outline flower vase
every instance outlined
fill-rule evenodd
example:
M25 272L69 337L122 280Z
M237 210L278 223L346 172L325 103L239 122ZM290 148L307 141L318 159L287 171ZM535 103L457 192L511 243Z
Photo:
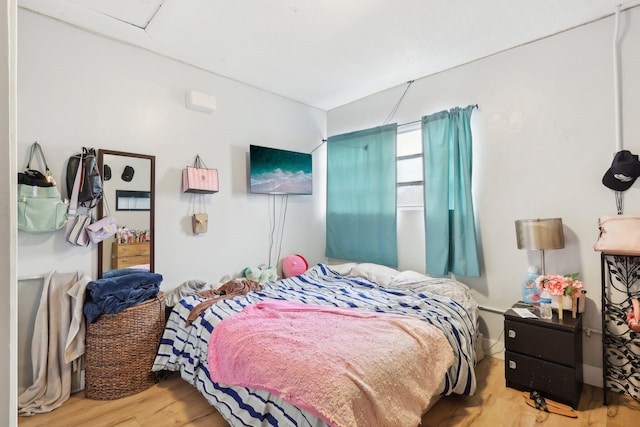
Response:
M558 319L562 320L562 313L564 310L564 296L562 295L556 295L556 297L555 297L558 302Z
M563 319L563 310L572 310L573 302L573 298L569 296L563 295L553 295L552 298L552 308L558 310L558 319Z

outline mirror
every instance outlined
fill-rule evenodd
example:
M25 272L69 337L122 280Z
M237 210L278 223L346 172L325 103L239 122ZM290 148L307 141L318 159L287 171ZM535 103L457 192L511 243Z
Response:
M155 189L155 156L101 149L98 153L98 163L103 176L103 188L104 196L97 209L98 218L108 215L115 217L119 230L117 234L103 241L98 244L98 278L102 278L104 273L111 270L130 267L146 268L154 272L154 240L155 236L154 223Z

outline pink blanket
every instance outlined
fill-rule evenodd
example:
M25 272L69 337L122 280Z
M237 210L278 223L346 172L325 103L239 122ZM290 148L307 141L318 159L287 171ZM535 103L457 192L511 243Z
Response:
M241 312L225 319L215 327L208 347L208 359L211 378L220 384L264 389L336 426L416 426L453 360L451 347L441 331L422 320L406 316L378 313L355 309L313 305L283 301L266 301L248 306Z

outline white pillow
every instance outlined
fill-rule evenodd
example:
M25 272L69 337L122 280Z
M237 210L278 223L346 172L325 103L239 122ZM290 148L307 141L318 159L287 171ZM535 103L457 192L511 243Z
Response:
M361 263L353 267L348 275L352 277L364 277L381 286L387 286L400 272L392 268L386 266L370 263Z
M352 263L347 263L331 265L327 265L329 268L342 276L348 276L352 269L354 267L358 264L356 263L350 262Z
M425 282L427 280L431 277L414 271L409 270L405 270L396 275L393 279L388 285L389 287L399 289L410 289Z

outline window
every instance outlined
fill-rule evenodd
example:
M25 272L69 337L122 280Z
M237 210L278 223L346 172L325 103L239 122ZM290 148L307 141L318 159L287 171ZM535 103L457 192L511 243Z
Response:
M424 207L423 183L424 185L422 150L421 127L419 122L398 127L397 144L397 207L401 208L420 207Z

